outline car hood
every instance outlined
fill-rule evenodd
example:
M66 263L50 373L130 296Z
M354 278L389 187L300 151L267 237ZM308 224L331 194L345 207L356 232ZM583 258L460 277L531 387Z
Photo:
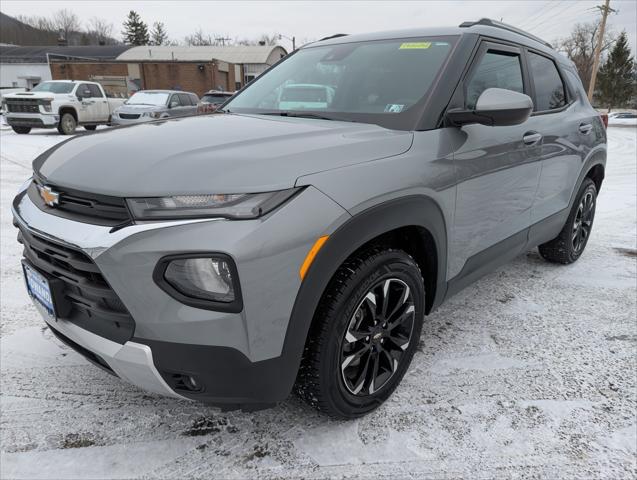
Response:
M140 113L154 111L158 111L166 109L166 107L162 105L158 106L159 105L122 105L115 110L115 111L119 113Z
M55 98L64 97L76 98L70 94L57 94L50 92L18 92L4 95L3 98L8 99L42 99L51 100Z
M410 148L413 135L409 132L388 130L375 125L311 119L252 115L219 114L188 117L175 120L152 122L129 127L120 127L79 136L57 145L34 160L34 172L51 185L101 194L133 197L190 194L265 192L293 187L298 177L309 174L400 154Z

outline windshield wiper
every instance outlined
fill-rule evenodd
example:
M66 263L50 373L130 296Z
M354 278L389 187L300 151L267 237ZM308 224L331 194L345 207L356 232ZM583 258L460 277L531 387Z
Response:
M328 117L320 114L309 112L302 112L282 111L277 112L271 112L261 113L264 115L278 116L287 117L308 118L312 118L326 120L335 120L334 118Z

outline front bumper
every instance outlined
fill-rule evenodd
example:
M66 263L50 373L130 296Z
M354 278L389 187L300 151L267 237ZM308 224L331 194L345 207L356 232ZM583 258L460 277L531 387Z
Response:
M135 321L134 336L122 345L87 331L62 318L55 320L43 315L50 326L82 347L99 356L120 377L147 390L225 405L269 404L286 399L292 387L298 367L298 359L291 361L285 350L290 317L300 285L298 269L317 236L331 232L349 216L341 207L316 189L309 187L292 200L267 216L256 220L232 221L216 219L137 224L113 231L110 227L77 222L46 213L33 204L27 195L18 196L14 202L13 215L18 226L48 239L80 250L92 259ZM219 251L230 256L236 264L243 297L243 310L239 313L220 312L190 307L179 302L162 290L152 279L157 262L168 254ZM183 375L193 376L204 389L196 392L181 389L179 379Z
M55 128L59 122L59 115L52 114L24 113L6 113L5 118L6 122L11 126L21 127L44 128Z

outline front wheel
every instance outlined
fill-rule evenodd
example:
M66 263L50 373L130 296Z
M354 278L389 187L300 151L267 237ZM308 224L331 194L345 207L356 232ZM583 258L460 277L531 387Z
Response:
M77 123L75 117L70 113L64 113L61 117L60 121L57 128L60 133L64 135L70 135L74 133L77 127Z
M376 248L347 260L337 272L327 288L317 310L307 341L295 388L296 393L310 405L334 417L348 419L359 417L368 413L382 404L399 384L411 361L419 341L424 315L424 283L419 267L412 257L400 250Z
M554 239L537 247L543 258L551 262L565 264L573 263L581 256L586 246L591 234L595 214L597 191L595 184L590 178L586 178L582 184L565 225L559 235Z
M18 134L27 134L31 131L31 127L17 126L12 126L13 131Z

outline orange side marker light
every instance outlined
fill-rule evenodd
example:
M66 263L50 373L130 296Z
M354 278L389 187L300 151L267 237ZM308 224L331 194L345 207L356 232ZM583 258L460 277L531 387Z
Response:
M324 244L328 239L330 235L326 235L318 238L313 245L306 256L303 263L300 268L299 272L301 280L303 280L313 261L316 256Z

